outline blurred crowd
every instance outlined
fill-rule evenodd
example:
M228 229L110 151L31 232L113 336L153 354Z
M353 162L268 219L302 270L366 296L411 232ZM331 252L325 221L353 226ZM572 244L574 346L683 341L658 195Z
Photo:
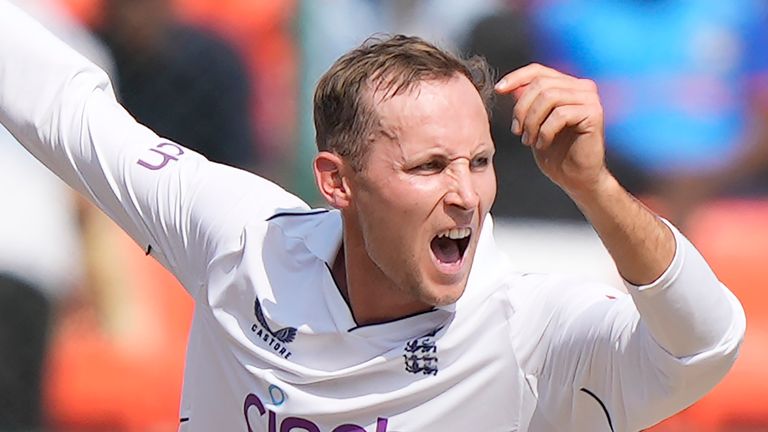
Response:
M274 180L314 205L320 205L309 166L315 151L311 104L314 84L335 59L373 34L413 33L466 56L482 55L500 75L534 61L597 81L606 111L607 164L627 189L687 232L707 232L746 219L756 224L746 241L760 244L732 244L742 252L768 257L761 233L768 231L768 14L768 0L78 0L15 0L73 47L108 71L120 101L138 120L162 135L200 152L212 160L245 169ZM157 274L102 215L47 173L0 128L0 370L0 430L175 430L182 363L158 371L157 355L181 362L189 307L176 289L159 307L155 287L174 283L138 275ZM499 97L491 124L497 151L498 196L492 212L503 224L531 222L537 231L583 223L583 217L565 194L540 174L529 151L509 130L514 99ZM768 430L768 404L757 416L727 430ZM128 381L137 382L146 399L137 401ZM145 404L126 412L115 405ZM141 368L155 369L141 376Z

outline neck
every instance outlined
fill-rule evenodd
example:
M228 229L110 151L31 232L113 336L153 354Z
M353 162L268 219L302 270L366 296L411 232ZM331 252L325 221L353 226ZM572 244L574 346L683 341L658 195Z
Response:
M348 236L345 230L343 243L334 261L332 268L332 274L352 312L355 322L359 325L375 324L394 320L407 316L430 310L432 307L412 297L404 288L400 287L383 273L370 258L361 242L357 242Z

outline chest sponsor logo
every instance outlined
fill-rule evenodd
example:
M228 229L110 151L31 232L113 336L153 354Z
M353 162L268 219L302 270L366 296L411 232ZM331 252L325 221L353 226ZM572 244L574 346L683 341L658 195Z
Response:
M285 327L273 332L266 319L258 297L255 301L254 310L257 322L251 326L251 330L257 337L263 341L277 354L286 359L287 359L293 354L287 347L295 338L297 333L297 329L293 327Z
M255 419L252 425L249 415L249 410L253 413L251 408L255 408L259 415L260 421L264 421L267 425L266 432L288 432L292 431L313 432L321 432L320 427L310 420L305 418L291 416L280 419L274 411L267 410L261 399L256 395L251 393L247 395L244 401L243 412L248 432L255 432L252 426L257 424ZM331 432L368 432L370 431L361 426L347 423L337 426L329 431ZM377 417L375 430L370 432L387 432L388 424L388 418Z
M413 374L420 374L436 376L438 372L438 364L437 347L435 337L436 333L443 327L441 327L428 334L418 338L409 341L405 344L403 358L404 356L405 368L406 371Z
M154 171L162 169L172 161L176 161L181 156L185 153L183 148L173 143L165 142L160 144L148 150L154 154L148 155L143 158L138 160L137 164L143 167Z

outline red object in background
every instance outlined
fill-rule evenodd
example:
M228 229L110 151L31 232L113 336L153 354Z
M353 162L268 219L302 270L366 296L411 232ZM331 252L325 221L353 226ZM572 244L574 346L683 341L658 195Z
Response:
M687 234L713 268L718 276L736 295L744 307L747 318L747 332L739 357L732 370L714 390L693 406L667 421L649 430L655 432L768 432L768 288L768 202L731 201L711 204L700 209L690 220Z
M120 257L120 267L127 280L123 281L130 294L133 316L131 327L116 337L102 332L95 319L87 314L71 314L60 317L52 341L44 387L44 397L48 427L56 431L99 432L133 431L137 432L177 430L179 422L179 407L186 347L193 308L193 301L171 274L164 269L154 258L148 257L130 238L115 227L112 242Z
M90 26L100 21L99 12L102 0L61 0L60 2L65 5L72 14L83 23Z

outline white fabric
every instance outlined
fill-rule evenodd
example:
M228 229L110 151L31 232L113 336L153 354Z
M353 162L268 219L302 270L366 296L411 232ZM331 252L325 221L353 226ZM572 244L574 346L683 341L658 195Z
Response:
M327 268L340 244L342 225L338 211L312 211L299 200L272 183L244 172L212 163L189 150L161 138L132 120L116 102L105 74L57 42L6 3L0 2L0 120L18 137L25 147L68 183L91 198L146 249L176 275L197 302L189 344L180 425L182 431L474 431L633 431L642 429L687 406L714 385L732 364L744 331L744 314L735 298L717 281L691 245L676 231L678 251L669 271L651 287L629 288L644 313L642 321L631 297L608 287L571 278L508 272L509 264L494 244L490 217L484 229L466 292L456 305L378 325L357 327ZM664 345L657 344L653 330L681 324L697 330L685 344L695 350L681 353L675 333L663 334ZM726 321L712 326L707 315Z
M77 213L74 197L69 188L26 152L4 127L0 126L0 218L0 273L5 273L26 281L39 288L54 299L64 295L82 278L82 264ZM104 68L111 69L112 64L106 51L97 41L63 11L56 0L18 0L19 5L32 14L73 47Z

